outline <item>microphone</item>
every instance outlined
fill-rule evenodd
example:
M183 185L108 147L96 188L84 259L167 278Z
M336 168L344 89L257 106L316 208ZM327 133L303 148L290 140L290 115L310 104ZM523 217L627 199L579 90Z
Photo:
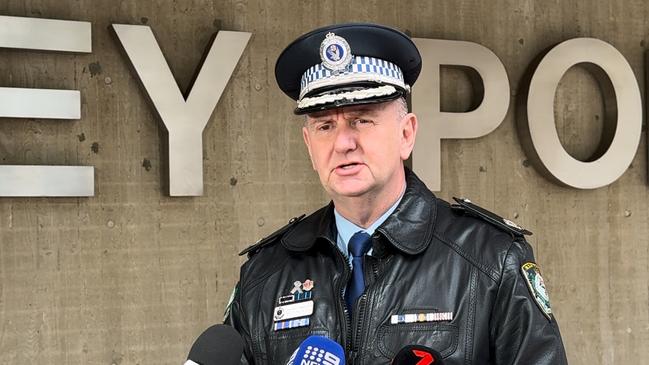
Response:
M401 349L397 354L391 363L393 365L444 365L444 362L440 353L425 346L417 345L408 345Z
M341 345L330 339L322 336L310 336L305 339L293 353L289 359L286 365L345 365L345 360L344 351Z
M235 329L227 325L218 324L210 327L203 332L194 342L190 350L187 360L183 365L239 365L244 347L243 340Z

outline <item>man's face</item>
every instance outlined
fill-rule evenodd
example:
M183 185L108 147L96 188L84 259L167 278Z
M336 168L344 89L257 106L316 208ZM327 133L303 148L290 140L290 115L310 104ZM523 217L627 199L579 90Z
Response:
M339 197L358 197L370 194L377 196L388 191L401 189L403 180L403 160L408 158L413 148L417 125L416 117L411 113L406 114L399 100L382 103L346 107L309 114L303 130L303 136L309 152L313 167L318 173L322 184L328 193L334 200Z

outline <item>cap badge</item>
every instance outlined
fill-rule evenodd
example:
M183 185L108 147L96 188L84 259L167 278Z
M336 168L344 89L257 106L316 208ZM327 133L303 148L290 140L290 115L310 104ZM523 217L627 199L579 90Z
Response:
M351 63L352 59L351 49L349 44L345 39L330 32L326 36L320 46L320 55L323 65L327 68L334 71L340 71L346 69L349 64Z

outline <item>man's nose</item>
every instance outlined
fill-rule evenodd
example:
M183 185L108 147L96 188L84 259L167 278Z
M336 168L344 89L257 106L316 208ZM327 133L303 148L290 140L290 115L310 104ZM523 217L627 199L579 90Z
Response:
M357 131L353 128L345 121L342 121L339 125L336 132L334 144L334 150L339 153L345 153L357 149L357 140L358 136Z

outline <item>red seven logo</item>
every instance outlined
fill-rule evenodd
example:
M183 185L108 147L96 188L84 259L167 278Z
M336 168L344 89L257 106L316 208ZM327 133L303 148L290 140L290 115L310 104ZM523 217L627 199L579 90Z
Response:
M431 353L419 350L412 350L414 355L421 358L421 360L417 362L418 363L414 365L429 365L434 363L435 361Z

